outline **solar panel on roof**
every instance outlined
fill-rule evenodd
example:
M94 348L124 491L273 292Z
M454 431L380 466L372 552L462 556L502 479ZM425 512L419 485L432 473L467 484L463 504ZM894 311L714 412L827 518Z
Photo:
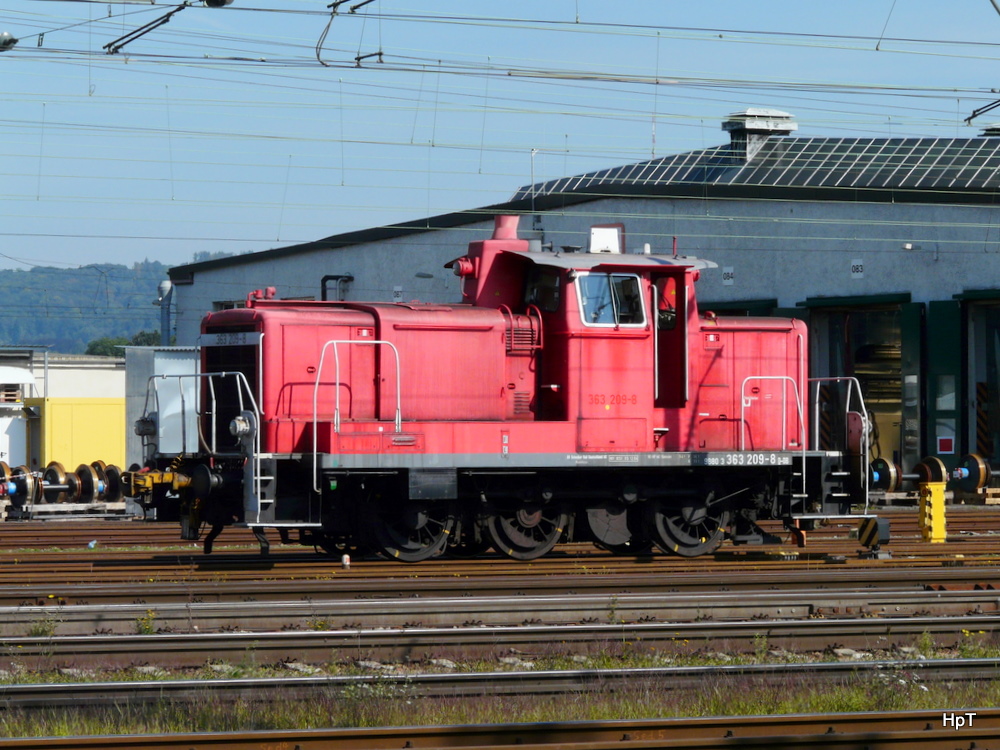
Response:
M639 185L662 186L685 184L741 185L818 188L951 190L1000 188L1000 138L771 138L750 162L743 161L729 145L688 152L523 187L515 193L514 199L563 193L632 187Z

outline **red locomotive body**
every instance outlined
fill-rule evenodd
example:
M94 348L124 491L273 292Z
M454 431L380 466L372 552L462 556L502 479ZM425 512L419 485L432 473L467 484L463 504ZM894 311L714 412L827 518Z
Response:
M247 307L210 314L204 320L198 422L202 451L196 455L164 455L150 441L150 462L173 471L172 488L143 498L162 515L183 515L191 529L207 518L215 527L206 548L223 523L235 519L255 529L297 530L301 540L331 551L366 547L408 562L444 553L470 554L490 546L513 559L534 559L563 539L589 539L615 552L635 552L651 547L691 556L715 550L728 533L735 541L761 541L756 519L846 514L851 503L865 500L863 409L845 414L840 445L809 446L806 326L795 319L718 317L698 310L694 285L706 262L684 257L614 252L538 252L516 236L516 217L498 217L493 239L471 243L468 254L449 264L463 280L463 303L451 305L281 301L262 291L249 296Z

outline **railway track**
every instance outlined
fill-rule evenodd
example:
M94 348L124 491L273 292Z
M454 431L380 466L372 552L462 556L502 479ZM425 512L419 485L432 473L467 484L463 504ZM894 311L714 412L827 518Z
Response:
M373 687L401 699L429 699L447 697L516 696L637 690L684 691L702 688L708 681L717 684L752 678L754 685L780 685L808 679L811 684L844 684L878 674L912 674L922 683L947 681L953 683L994 678L1000 663L999 659L939 659L915 661L911 659L872 661L649 667L643 668L525 671L517 670L462 673L431 673L409 672L398 674L264 677L260 678L166 679L122 681L61 682L0 685L0 700L5 708L43 708L59 705L114 707L165 702L308 700L318 696L356 695L360 687Z
M692 653L698 650L751 653L760 640L777 649L821 652L841 648L886 651L909 647L919 638L928 636L946 645L955 646L966 632L992 639L1000 628L1000 618L992 614L955 617L915 617L711 622L638 623L493 626L316 629L307 631L268 631L204 633L163 633L148 635L25 636L5 638L0 663L7 670L86 669L117 669L149 664L172 668L194 668L210 664L238 664L250 658L255 664L278 665L285 663L349 663L372 659L397 663L428 663L435 658L465 659L498 658L515 654L524 659L603 653Z
M181 541L177 524L148 522L136 519L73 520L72 515L61 519L0 523L0 550L34 550L83 548L95 540L101 548L157 548L201 551L201 543ZM991 536L1000 537L1000 509L989 506L950 505L947 512L947 527L952 543L971 536L989 543ZM893 538L891 545L918 543L920 533L916 507L879 507L872 510L890 520ZM857 526L856 522L832 521L807 533L809 546L845 539ZM246 550L252 554L258 547L257 541L247 529L229 528L216 541L216 550ZM776 522L762 522L763 529L782 538L787 546L792 547L792 536ZM588 549L600 555L607 554L586 544L569 545L578 553ZM282 550L275 535L271 533L273 550ZM293 546L289 549L302 551L301 547ZM727 542L724 548L734 548Z
M264 558L231 553L210 557L128 550L100 554L81 552L12 553L0 569L0 633L16 648L17 657L45 667L62 658L63 663L133 665L136 657L121 658L123 638L137 638L125 652L189 667L211 658L240 658L252 641L273 662L290 659L295 648L306 654L339 649L350 656L360 649L384 659L414 658L434 651L496 654L496 649L532 649L549 639L578 647L589 638L643 640L655 645L669 642L745 644L759 633L805 649L823 649L835 642L865 648L884 648L932 630L948 639L961 629L993 632L989 616L1000 608L1000 558L945 555L875 561L841 558L832 566L828 556L789 558L739 550L739 561L720 554L713 563L660 556L630 559L584 552L526 564L489 558L471 561L435 561L416 566L370 561L316 575L313 555L286 553ZM596 629L611 625L614 634ZM322 638L302 631L325 632Z
M562 566L543 572L518 566L515 571L497 574L489 565L477 567L477 573L393 576L379 573L384 569L357 568L321 578L154 582L137 577L133 583L53 583L44 586L0 585L0 608L43 608L49 610L84 605L129 605L243 603L382 600L387 601L414 598L470 598L481 592L496 596L527 596L651 594L675 596L742 592L747 596L778 591L828 593L843 590L893 590L914 592L988 591L1000 588L1000 567L987 565L967 566L931 566L912 569L881 566L819 565L802 570L779 564L765 569L756 567L749 576L738 569L692 572L679 575L672 571L633 568L586 570ZM398 574L399 566L390 566Z
M272 554L264 557L250 551L224 552L208 556L189 550L176 551L119 549L15 550L0 552L0 586L50 587L61 584L220 581L286 580L361 577L368 579L421 579L427 577L547 576L572 573L589 576L611 573L638 576L661 574L684 576L711 571L813 570L833 564L854 568L907 569L960 565L968 567L1000 565L1000 539L991 537L970 541L960 538L945 544L912 543L892 545L893 559L872 561L860 559L858 543L846 538L802 549L760 547L752 548L724 547L714 557L690 559L660 555L621 557L601 552L588 545L568 545L550 557L529 563L512 561L488 555L474 560L441 559L408 566L375 558L354 559L348 571L337 561L304 551L300 547L272 548Z
M938 586L899 586L890 580L859 587L829 590L822 585L794 590L748 589L728 591L682 593L678 591L652 590L648 593L617 592L603 595L576 591L534 595L523 592L507 595L459 592L431 597L425 589L413 589L411 597L327 597L315 591L297 600L268 597L263 601L243 589L242 600L208 601L178 588L171 599L148 602L142 590L132 590L129 601L67 604L26 603L0 607L0 634L7 637L23 635L47 622L53 635L84 635L96 632L134 634L137 622L145 618L155 622L156 630L170 633L245 630L297 630L314 628L317 622L345 628L356 622L371 627L456 627L468 624L506 626L608 622L676 622L864 617L894 618L924 614L946 615L991 614L1000 610L1000 592L988 583L951 590Z
M155 665L167 669L198 669L208 664L315 665L380 663L360 679L387 681L441 658L531 658L609 653L753 652L763 641L770 649L822 652L845 647L885 656L927 637L948 648L971 633L988 640L995 636L1000 595L1000 546L992 534L969 537L956 521L947 545L929 545L910 537L895 540L893 560L858 560L858 547L843 528L812 535L806 548L739 548L726 544L714 558L689 560L664 556L619 558L585 545L565 545L556 556L526 564L491 557L471 561L432 560L413 567L370 559L355 560L349 569L298 547L278 548L266 559L236 531L211 558L185 546L126 545L127 536L97 537L91 524L72 530L56 545L0 550L0 670L101 670ZM192 734L184 747L260 746L270 742L291 742L290 747L337 747L326 738L313 741L301 733L223 738ZM84 704L97 688L81 687L79 695L44 693L60 686L10 686L7 705ZM531 671L532 678L496 678L513 691L584 691L587 677L553 676L547 684ZM681 746L747 746L724 737L709 740L675 735ZM319 674L312 683L296 677L304 694L329 689L333 677ZM788 739L778 733L759 746L816 746L797 735ZM1000 514L958 513L972 531ZM459 674L442 674L431 690L458 691ZM156 679L163 697L184 694L180 681ZM858 661L818 667L832 675L856 668ZM136 738L130 747L159 747L157 738ZM139 682L119 687L141 699L145 687ZM233 685L232 690L264 691L265 685ZM753 665L763 670L798 669L791 665ZM979 674L988 679L997 664L985 662ZM635 747L662 747L650 736ZM674 685L698 678L673 674ZM0 747L55 747L59 744L9 745ZM525 734L523 743L547 746ZM579 740L592 749L604 741Z
M259 750L263 748L297 748L301 750L353 750L357 748L495 748L515 745L525 750L645 750L653 748L779 748L790 750L879 748L911 747L920 750L954 750L958 747L985 750L997 747L996 738L1000 733L1000 709L971 707L960 713L969 723L959 729L945 722L946 711L912 711L872 714L860 713L597 722L583 722L364 729L330 729L231 733L88 737L54 737L0 740L0 748L7 750L62 750L72 748L106 748L110 750L201 750L208 747L229 750Z

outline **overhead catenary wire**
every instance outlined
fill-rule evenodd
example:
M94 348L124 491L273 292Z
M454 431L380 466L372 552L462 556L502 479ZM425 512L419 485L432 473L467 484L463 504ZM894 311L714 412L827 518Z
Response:
M808 124L834 133L869 132L885 128L885 112L892 112L893 130L953 128L955 96L970 102L990 96L986 88L925 85L888 86L861 80L795 80L801 76L714 76L680 71L665 85L666 74L649 75L608 58L609 65L539 65L527 56L470 56L388 48L378 77L354 78L352 44L359 43L360 19L343 14L346 32L332 46L337 78L324 80L312 72L325 73L310 52L327 12L303 7L239 7L238 2L223 11L188 12L184 17L225 19L212 29L164 27L120 60L99 60L86 44L76 46L83 29L67 28L66 35L49 35L43 48L19 48L18 55L66 69L87 65L95 72L103 93L137 71L170 83L171 127L147 130L124 109L114 121L70 124L51 103L45 117L47 134L76 133L87 145L116 133L136 142L135 150L126 145L119 161L149 167L176 167L175 177L190 187L243 185L259 189L259 198L242 204L280 209L282 189L267 145L281 143L286 160L290 149L302 149L317 166L295 164L302 191L289 190L287 211L302 212L324 205L349 207L359 217L373 213L361 197L321 195L329 185L306 175L321 174L329 146L342 155L335 187L387 191L386 208L403 213L440 206L402 197L447 195L438 182L473 173L481 180L463 191L470 202L500 190L507 195L526 181L526 170L511 169L509 155L526 154L535 118L557 117L608 124L600 142L561 124L552 142L530 144L540 155L541 178L638 160L649 155L648 134L641 147L634 138L634 126L669 122L657 130L658 149L684 150L676 131L699 129L701 121L718 122L721 105L740 94L799 103L801 111L815 113ZM878 35L801 34L750 29L603 23L602 19L500 18L482 14L385 13L383 7L377 15L380 24L403 24L412 29L450 26L522 33L556 30L575 39L654 39L749 44L853 52L872 47ZM434 109L440 116L429 140L422 132L378 138L380 121L404 111L407 126L432 106L415 96L412 76L432 67L440 71ZM902 55L991 59L997 55L996 44L884 36L884 46L912 46ZM271 16L303 18L312 33L283 37L225 33L232 13L258 19ZM80 206L100 204L101 196L72 195L87 177L49 165L87 163L49 148L36 160L51 191L50 176L66 180L68 198ZM180 113L183 107L196 107L219 117L239 117L239 131L189 127ZM339 120L342 129L318 138L310 127L283 134L274 127L274 112L293 111L302 125ZM124 185L156 184L155 175L125 178L116 198L122 206L158 205L156 200L134 194ZM649 102L664 95L696 105L696 111L656 114ZM114 19L96 19L86 33L123 23L124 12L137 12L138 4L116 3ZM13 137L38 133L38 119L16 118L18 123L0 123ZM268 171L248 179L228 178L223 170L254 167L253 151ZM337 226L306 223L289 232L305 240L313 226L324 236ZM557 175L545 171L545 154L562 154ZM212 178L194 178L181 172L215 164ZM159 97L136 97L134 111L163 103ZM174 155L164 155L142 139L159 137ZM360 170L342 170L347 162L364 165L368 184L358 185ZM517 121L513 127L483 127L507 115ZM420 186L389 183L426 173ZM435 148L434 175L425 169L427 148ZM475 127L453 128L456 122L472 113ZM181 244L152 231L128 233ZM400 156L383 157L374 151L402 148ZM302 102L288 102L286 91L300 90ZM330 95L331 84L342 92L343 107ZM221 210L242 202L212 199ZM32 4L48 9L61 5L33 0ZM252 91L257 101L231 93ZM199 199L191 196L179 205L195 205ZM51 15L49 28L66 17ZM14 90L14 101L30 101ZM470 151L476 158L458 161ZM241 58L222 59L216 52Z

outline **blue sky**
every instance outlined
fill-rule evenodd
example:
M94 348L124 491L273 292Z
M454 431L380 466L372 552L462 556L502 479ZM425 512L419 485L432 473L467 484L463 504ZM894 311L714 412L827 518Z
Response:
M195 252L249 252L305 242L337 233L504 201L523 184L723 143L720 123L729 113L754 105L793 113L801 136L974 136L992 120L989 113L965 125L969 113L1000 95L1000 15L989 0L843 0L837 3L767 0L753 4L731 0L568 0L485 2L446 0L373 0L351 13L352 0L331 13L326 0L237 0L224 8L188 7L112 55L104 47L177 8L177 3L8 0L0 11L0 28L21 41L0 55L0 164L0 268L156 260L173 265L189 262Z

